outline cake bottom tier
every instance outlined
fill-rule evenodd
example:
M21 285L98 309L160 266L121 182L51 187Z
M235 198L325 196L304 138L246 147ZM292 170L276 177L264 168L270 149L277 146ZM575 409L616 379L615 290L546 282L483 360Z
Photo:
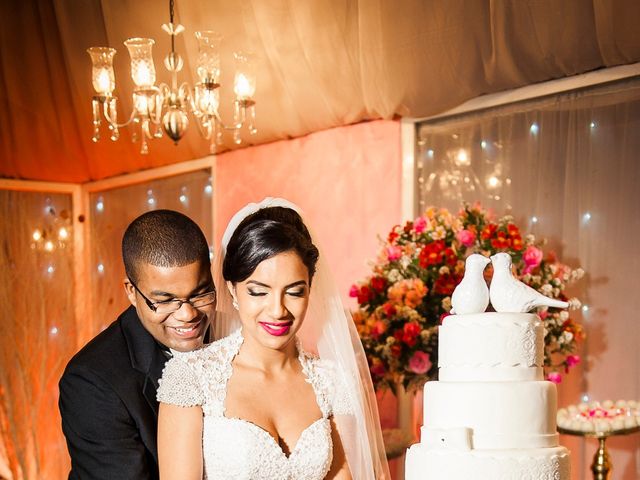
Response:
M520 450L480 450L460 451L428 449L419 443L408 448L406 456L405 475L406 480L566 480L570 480L570 466L569 451L563 447L544 448Z

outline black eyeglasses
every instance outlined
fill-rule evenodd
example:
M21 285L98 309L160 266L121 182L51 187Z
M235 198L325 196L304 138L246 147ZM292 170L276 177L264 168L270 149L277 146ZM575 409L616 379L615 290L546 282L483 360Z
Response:
M136 291L142 296L150 310L159 314L167 314L172 313L180 309L184 303L188 303L194 308L198 309L210 305L216 301L216 293L215 289L211 291L198 295L192 297L185 300L177 299L172 299L164 301L154 302L147 298L130 278L129 281Z

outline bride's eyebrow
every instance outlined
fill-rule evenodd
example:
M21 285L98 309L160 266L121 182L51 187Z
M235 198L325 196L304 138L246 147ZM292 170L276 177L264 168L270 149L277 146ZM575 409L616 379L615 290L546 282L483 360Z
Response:
M265 284L256 280L250 280L248 281L247 282L247 286L252 285L258 286L266 288L271 288L271 286L267 284ZM300 280L285 286L284 288L287 289L298 286L302 285L306 286L307 282L304 280Z

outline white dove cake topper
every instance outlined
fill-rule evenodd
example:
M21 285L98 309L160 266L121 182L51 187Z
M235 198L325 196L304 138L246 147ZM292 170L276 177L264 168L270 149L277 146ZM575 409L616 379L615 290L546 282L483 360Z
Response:
M493 307L497 312L524 313L528 312L538 307L543 306L559 308L568 308L569 304L566 302L544 296L534 289L514 277L511 270L512 260L510 255L506 253L497 253L490 258L493 266L494 271L489 291L490 295L490 301Z
M481 313L485 311L489 303L489 290L483 275L483 272L490 259L480 254L472 254L465 260L465 270L463 279L457 286L452 294L451 301L452 307L451 314L466 314Z
M514 277L511 270L512 260L509 254L503 252L493 255L491 259L479 254L472 254L466 259L464 277L454 290L451 299L452 306L451 314L466 314L483 313L490 302L496 312L507 313L526 313L538 307L543 306L559 308L568 308L569 304L563 301L547 297ZM494 271L490 286L486 285L483 274L484 269L491 260Z

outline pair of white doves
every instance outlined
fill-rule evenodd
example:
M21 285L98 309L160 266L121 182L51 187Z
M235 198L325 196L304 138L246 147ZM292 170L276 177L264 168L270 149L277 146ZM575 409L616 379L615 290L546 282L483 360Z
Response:
M512 260L509 254L502 252L494 255L489 258L479 254L472 254L466 260L464 277L454 290L451 300L452 307L451 314L466 314L481 313L485 311L490 301L496 312L523 313L541 306L561 308L566 308L570 305L566 302L547 297L515 278L511 271ZM493 265L494 273L491 281L490 288L488 288L482 272L490 261Z

